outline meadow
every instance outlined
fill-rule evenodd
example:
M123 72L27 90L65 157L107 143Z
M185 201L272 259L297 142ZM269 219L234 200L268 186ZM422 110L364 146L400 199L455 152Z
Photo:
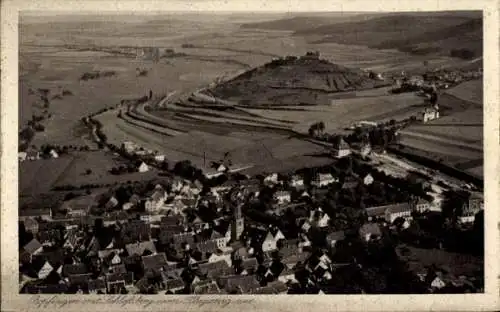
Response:
M403 131L401 143L406 146L425 151L431 155L447 160L445 162L465 171L483 177L483 134L484 124L483 119L482 80L472 80L460 84L449 90L441 97L443 101L443 105L449 109L441 118L431 121L425 124L415 124Z

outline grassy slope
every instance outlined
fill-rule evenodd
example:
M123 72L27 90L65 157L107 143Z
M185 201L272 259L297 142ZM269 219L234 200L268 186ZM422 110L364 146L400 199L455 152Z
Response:
M448 55L451 49L466 48L471 50L478 56L482 54L482 20L479 14L461 15L439 15L431 14L427 16L421 16L410 14L401 14L374 18L363 21L339 23L295 31L296 35L313 37L318 36L322 37L316 42L332 42L346 44L364 45L375 48L394 49L405 51L412 51L416 53L436 52Z

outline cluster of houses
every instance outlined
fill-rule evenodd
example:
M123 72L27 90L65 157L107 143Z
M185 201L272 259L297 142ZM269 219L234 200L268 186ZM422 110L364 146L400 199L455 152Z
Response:
M20 249L20 275L21 293L117 293L268 294L287 293L291 285L297 282L295 273L299 269L309 271L312 284L331 279L338 264L330 259L329 252L338 242L345 239L346 234L331 227L330 222L335 216L329 214L320 207L313 208L306 199L314 196L301 175L292 175L285 184L280 175L272 173L259 180L251 178L241 181L228 181L207 191L200 182L174 178L163 184L157 184L142 193L130 193L124 198L116 193L99 196L92 194L66 200L56 209L21 210L20 220L26 232L33 235ZM396 203L366 208L366 222L360 228L358 234L363 241L376 240L382 236L382 229L400 219L404 229L410 225L413 211L427 211L432 203L418 198L409 202ZM251 220L243 214L243 207L251 200L257 200L261 189L268 186L273 187L272 204L273 214L279 216L285 210L306 211L295 221L300 230L298 237L287 237L285 229ZM354 188L360 183L367 185L374 183L373 175L368 174L355 180L345 178L342 182L333 173L318 173L310 183L313 188L327 190L332 184L343 183L342 188ZM482 208L481 196L471 196L464 208L463 222L472 222L475 214ZM322 252L311 253L313 228L320 229L325 233L325 247ZM104 214L95 217L90 211L100 204ZM301 193L299 199L291 199L294 191ZM212 211L212 215L203 214L203 209ZM123 144L125 149L134 147Z

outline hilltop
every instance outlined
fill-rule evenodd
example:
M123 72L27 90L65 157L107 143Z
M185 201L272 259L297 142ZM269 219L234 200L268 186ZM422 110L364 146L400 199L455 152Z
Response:
M243 104L252 105L257 101L261 104L288 104L284 98L294 97L293 103L302 102L301 97L305 95L316 98L320 95L350 91L354 91L373 88L388 84L386 82L369 78L368 74L361 70L345 67L320 58L318 52L309 52L302 57L289 56L285 58L277 59L239 75L233 79L218 85L210 91L217 97L237 101ZM311 104L311 102L303 101L304 103Z
M314 38L315 43L323 43L327 42L356 45L361 45L381 49L393 49L418 54L438 54L466 58L479 57L482 53L482 19L479 14L470 13L459 15L440 15L432 14L425 16L412 14L404 15L391 15L373 18L362 21L337 23L306 29L297 30L293 35Z

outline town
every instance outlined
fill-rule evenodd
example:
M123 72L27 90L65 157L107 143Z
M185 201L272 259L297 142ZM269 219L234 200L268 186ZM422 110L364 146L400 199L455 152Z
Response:
M482 36L482 17L464 13L453 18L430 15L425 35L432 31L432 42L407 27L420 21L420 16L379 14L358 22L323 25L339 31L327 31L291 19L298 30L265 28L274 23L290 25L288 19L259 23L207 21L152 20L160 29L127 21L102 23L103 30L80 37L87 29L63 23L71 42L62 40L46 25L47 37L54 36L54 46L37 44L40 22L26 23L20 56L19 191L19 294L142 294L146 295L213 294L437 294L485 292L484 189L482 46L458 37L435 49L428 45L468 28L472 36ZM410 37L379 44L397 33L387 33L386 24L397 23ZM152 38L139 41L132 34L149 32ZM376 31L372 37L357 31L358 27ZM170 38L166 29L176 29ZM341 43L332 34L342 34ZM375 44L368 42L380 35Z
M188 161L176 163L169 171L160 156L139 161L146 152L132 142L125 142L115 152L135 156L133 171L146 172L152 164L164 169L162 175L151 181L120 184L97 196L90 191L71 189L59 206L37 207L20 211L20 265L22 293L117 293L214 294L346 293L394 292L403 289L425 293L445 291L480 291L482 282L473 276L455 276L442 267L407 268L402 260L409 252L413 258L427 248L436 248L440 253L456 252L477 253L482 239L482 197L480 193L455 190L435 185L416 171L403 178L388 175L369 164L369 155L352 153L346 142L333 152L338 159L331 165L321 168L309 168L288 174L276 173L254 176L232 172L229 158L215 165L212 172L204 172L194 167ZM457 236L463 237L458 247L454 242ZM117 173L128 168L113 168ZM441 199L433 197L436 191Z

